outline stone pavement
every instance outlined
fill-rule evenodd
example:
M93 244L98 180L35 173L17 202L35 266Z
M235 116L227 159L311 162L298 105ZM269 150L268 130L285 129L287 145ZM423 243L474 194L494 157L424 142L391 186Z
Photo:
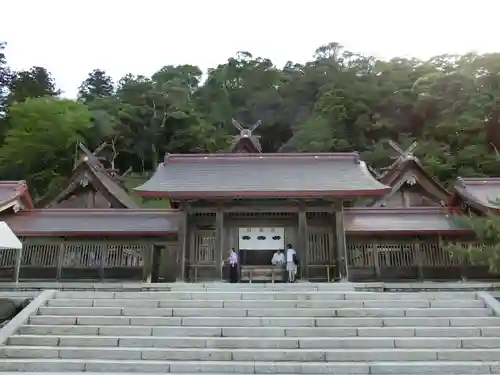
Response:
M495 316L500 305L484 292L463 291L431 292L358 292L349 284L220 284L179 284L157 291L127 291L118 288L114 291L47 291L41 294L26 311L4 334L5 345L0 348L0 372L47 372L152 373L267 374L271 373L290 374L500 374L500 317Z

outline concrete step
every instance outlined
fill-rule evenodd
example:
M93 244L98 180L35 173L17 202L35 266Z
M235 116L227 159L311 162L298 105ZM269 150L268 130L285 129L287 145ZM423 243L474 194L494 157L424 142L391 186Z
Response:
M272 373L305 374L361 374L365 375L372 374L384 375L393 374L500 374L500 362L480 361L422 361L400 362L387 361L367 362L264 362L242 361L173 361L121 360L35 359L0 359L0 371L11 371L62 372L126 372L149 373L193 373L220 374L224 373L243 374L267 374Z
M277 308L255 309L217 308L148 308L128 307L124 308L118 307L41 307L38 312L39 315L55 315L66 316L70 315L85 316L139 316L166 317L170 316L179 317L196 317L200 316L209 317L324 317L420 317L480 317L493 315L492 310L488 308L364 308L352 309L348 308L342 309L287 309Z
M384 300L336 300L316 301L278 300L210 300L205 301L189 300L166 300L123 299L119 298L109 299L65 299L60 298L48 300L48 306L55 307L132 307L155 308L244 308L344 308L445 308L453 307L454 308L481 308L485 307L485 303L481 300L455 300L452 302L448 300Z
M59 316L38 315L29 317L29 324L40 325L64 325L139 326L192 326L231 327L360 327L425 327L500 327L500 318L496 317L389 317L384 318L378 317L364 317L354 318L334 317L330 318L284 317L270 317L266 318L256 317L161 317L139 316Z
M408 349L416 348L427 349L457 349L500 348L500 337L155 337L125 336L51 335L41 336L35 335L13 335L8 340L8 345L27 346L59 346L82 347L157 347L180 348L219 348L234 349L238 348L277 349L357 349L382 348L389 349L393 348Z
M19 334L36 335L65 335L136 336L181 337L303 337L423 337L491 337L500 336L500 327L402 327L291 327L287 328L283 327L236 327L208 327L201 326L193 327L155 326L111 326L57 325L25 325L19 329Z
M108 299L119 298L123 299L130 298L134 299L183 300L323 300L431 300L442 299L452 300L477 299L474 292L445 292L397 293L355 292L337 292L291 291L287 290L285 291L232 291L168 292L76 292L62 291L56 293L56 298L71 299Z
M0 347L0 358L18 358L33 359L37 358L54 359L135 360L201 361L222 361L289 362L361 362L384 361L497 361L500 357L500 348L490 349L354 349L259 349L224 349L202 348L193 349L185 348L137 348L123 348L119 347L105 348L57 347L17 346Z

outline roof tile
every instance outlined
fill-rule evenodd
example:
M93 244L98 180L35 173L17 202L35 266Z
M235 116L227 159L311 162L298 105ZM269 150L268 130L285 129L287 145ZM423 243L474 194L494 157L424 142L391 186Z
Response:
M500 178L460 178L459 176L454 186L454 192L464 199L468 203L482 211L495 210L500 210L500 204L496 203L500 198Z
M174 197L197 197L201 196L224 197L265 196L269 197L316 196L380 196L391 189L380 183L370 174L364 162L360 161L358 153L330 154L307 154L303 153L291 154L281 154L258 154L166 155L164 163L160 164L156 172L151 179L135 190L144 195L162 195Z
M399 233L403 234L429 234L433 233L437 234L447 232L469 232L470 230L461 223L454 214L448 213L443 209L430 207L423 208L403 208L399 209L377 208L353 208L344 210L344 224L346 233L356 234L357 233L376 234L374 233L386 234L390 233L395 234Z
M164 235L177 232L179 216L178 211L172 210L98 209L38 209L21 211L14 215L0 215L0 220L7 222L15 234L19 236L124 236L143 236Z

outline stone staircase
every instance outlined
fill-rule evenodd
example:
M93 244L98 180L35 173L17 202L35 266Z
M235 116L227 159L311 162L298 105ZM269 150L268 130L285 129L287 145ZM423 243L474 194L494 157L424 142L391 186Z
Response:
M500 320L474 292L377 293L342 290L339 284L247 285L217 285L211 286L178 284L171 291L149 292L101 292L59 291L0 348L0 371L67 372L210 373L267 374L271 373L304 374L500 374Z

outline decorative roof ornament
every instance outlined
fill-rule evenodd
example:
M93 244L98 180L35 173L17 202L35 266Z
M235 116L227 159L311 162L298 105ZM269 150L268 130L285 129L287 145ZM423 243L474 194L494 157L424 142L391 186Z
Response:
M389 141L389 145L399 154L398 161L406 160L407 159L412 158L414 157L413 152L417 147L418 144L415 140L404 152L394 141L390 140Z
M240 137L244 138L248 138L252 137L253 131L257 129L261 124L261 120L258 121L250 127L248 128L243 127L240 123L233 118L232 120L232 124L240 131Z
M239 130L240 134L234 137L233 142L231 146L231 151L241 153L241 152L262 153L260 141L260 137L252 134L261 124L260 120L255 123L249 127L245 127L233 118L232 121L233 126L238 130Z

